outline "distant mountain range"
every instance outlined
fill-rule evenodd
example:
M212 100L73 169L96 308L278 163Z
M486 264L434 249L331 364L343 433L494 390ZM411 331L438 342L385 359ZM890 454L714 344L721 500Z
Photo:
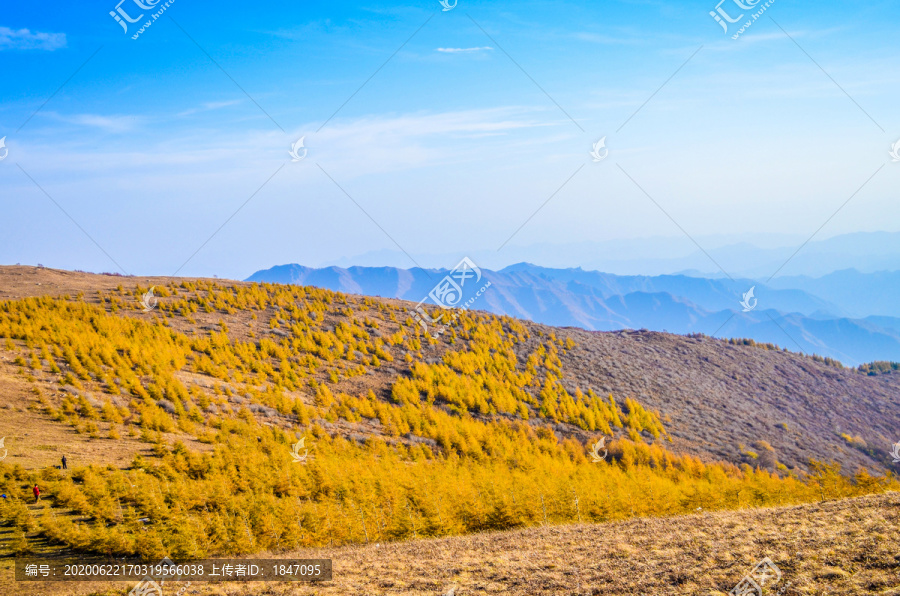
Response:
M516 262L540 263L548 267L568 267L575 263L588 270L604 271L621 275L649 275L682 274L716 278L728 276L764 280L774 276L802 276L819 277L850 268L863 273L900 270L900 232L857 232L823 239L792 235L717 235L694 237L703 250L686 236L614 239L566 244L539 244L524 246L509 245L500 250L470 250L465 253L484 268L500 270ZM384 250L344 258L323 264L348 268L352 266L445 267L458 261L463 254L415 254L416 263L412 263L409 256L399 251Z
M856 317L868 317L874 315L893 317L900 316L900 271L882 271L870 273L861 273L853 268L834 272L817 278L803 276L774 278L769 287L778 288L795 288L811 294L828 297L829 301L839 309L841 315Z
M492 286L475 301L471 308L557 326L570 326L599 331L643 328L682 334L697 333L733 338L749 338L799 351L833 357L850 366L875 360L900 360L900 305L892 298L900 287L900 272L861 273L854 270L840 271L821 277L781 277L766 285L747 279L707 278L684 275L626 276L576 269L555 269L520 263L497 271L483 270L479 288L489 281ZM278 266L256 273L246 280L315 286L348 293L397 298L419 303L449 271L417 268L405 269L390 267L311 268L295 264ZM740 300L753 287L754 295L746 305L754 307L746 312ZM470 281L463 289L465 299L472 297L476 289Z

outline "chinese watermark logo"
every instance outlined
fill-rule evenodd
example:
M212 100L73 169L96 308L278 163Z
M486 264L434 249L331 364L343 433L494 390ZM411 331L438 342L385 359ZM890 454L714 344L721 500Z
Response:
M892 446L893 448L891 455L893 458L893 463L900 463L900 441ZM2 440L0 440L0 446L2 446Z
M166 580L176 581L180 581L180 575L176 576L162 571L166 567L172 567L175 571L179 568L166 556L160 563L150 566L150 570L156 570L155 574L145 576L128 594L128 596L163 596L162 586L165 585ZM180 596L185 593L191 582L187 581L183 587L177 592L175 596Z
M609 450L605 449L605 444L606 436L600 438L597 442L592 445L591 457L593 463L598 463L605 460ZM603 448L603 455L601 456L599 452Z
M149 578L145 578L138 583L128 594L128 596L163 596L161 586L155 581Z
M743 20L746 13L742 12L736 16L732 17L730 12L721 6L727 1L725 0L720 0L713 11L708 12L722 28L727 35L729 31L729 24L736 24ZM776 1L774 0L768 0L756 12L751 14L749 18L732 37L732 39L737 39ZM731 0L737 8L732 10L750 11L757 7L762 0Z
M307 155L307 150L304 146L305 135L293 144L289 154L292 158L292 162L298 162L304 159Z
M457 6L458 2L458 0L454 0L451 6L449 0L440 0L440 4L441 4L443 8L442 9L443 12L449 11L453 9Z
M143 13L135 18L130 17L128 13L120 6L125 2L125 0L121 0L116 6L115 10L109 13L115 20L118 23L122 26L124 32L127 34L128 30L128 23L136 23L143 17Z
M889 154L892 158L892 162L900 162L900 140L892 145L892 148ZM3 139L0 139L0 146L2 146Z
M121 5L127 0L120 0L113 11L108 12L122 28L125 33L129 34L129 24L134 24L140 22L144 17L144 12L133 18ZM173 4L175 0L168 0L162 5L158 11L150 15L150 19L144 23L132 37L132 39L136 39L142 34ZM142 11L150 11L157 7L162 0L132 0L135 5Z
M300 438L298 442L292 445L291 457L294 459L293 463L305 463L308 455L308 449L305 449L305 437ZM300 450L303 449L303 453L304 454L300 455Z
M0 461L1 461L7 457L8 451L5 447L4 445L5 437L1 437L3 438L0 438L0 448L4 448L3 456L1 458L0 456Z
M743 293L743 299L740 303L743 308L743 312L749 312L756 308L758 301L754 296L755 285L745 293Z
M482 279L482 271L466 256L431 291L428 296L422 299L417 305L412 315L427 333L429 324L441 325L440 329L431 336L436 339L445 332L447 326L451 324L480 297L485 290L491 286L490 280L478 290L473 297L463 303L463 289L468 280L476 284ZM423 306L429 296L436 305L445 310L456 309L457 312L450 316L446 313L434 318L429 315ZM448 320L442 323L445 316Z
M144 308L143 307L143 312L145 313L149 312L155 308L158 304L158 299L153 293L155 286L142 296L141 304Z
M6 135L5 137L0 138L0 150L2 150L2 154L0 154L0 161L1 161L7 157L9 152L7 147L5 143L6 139Z
M606 135L594 143L593 148L590 154L594 162L599 162L603 160L609 155L609 150L605 146Z
M766 557L755 566L753 570L738 583L729 593L730 596L748 596L755 595L762 596L763 590L767 583L777 584L781 580L782 574L779 568L772 562L770 558Z

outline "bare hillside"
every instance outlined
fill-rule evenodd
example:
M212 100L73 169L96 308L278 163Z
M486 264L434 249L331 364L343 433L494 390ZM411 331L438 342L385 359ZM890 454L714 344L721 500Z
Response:
M759 346L737 345L708 337L696 338L651 332L594 333L565 329L578 345L564 362L564 371L573 382L616 394L631 395L671 420L667 426L671 434L713 457L738 462L763 462L771 467L774 459L791 467L804 467L810 459L840 462L849 473L861 466L879 470L891 466L890 446L900 439L900 375L865 376L854 369L839 369L795 353L765 349ZM765 441L774 449L770 451L758 441ZM842 434L854 439L852 445Z

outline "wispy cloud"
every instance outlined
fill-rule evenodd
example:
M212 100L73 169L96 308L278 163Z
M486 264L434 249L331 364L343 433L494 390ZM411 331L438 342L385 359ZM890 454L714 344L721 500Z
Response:
M789 41L789 39L782 31L774 31L763 33L749 33L741 36L740 40L733 40L729 38L724 38L719 41L705 44L703 49L707 51L738 52L744 50L748 45L765 44L776 42ZM806 37L806 32L802 31L793 31L789 34L795 38Z
M215 110L240 104L243 100L237 99L236 100L232 100L216 102L205 102L199 107L186 110L177 114L177 116L181 117L198 113Z
M796 30L788 31L789 37L783 32L777 29L772 31L748 33L741 36L739 40L735 40L725 37L718 42L705 44L704 51L739 51L743 46L784 41L790 42L790 38L799 39L822 39L845 30L844 26L818 29Z
M0 50L27 50L34 49L51 51L65 47L67 42L65 33L55 33L33 32L28 29L22 29L16 30L6 27L0 26Z
M446 53L464 53L473 52L488 51L492 51L494 48L487 46L482 47L460 48L437 48L436 51Z
M334 167L349 179L373 173L400 172L441 164L484 161L488 152L508 152L518 147L527 131L559 124L546 119L547 109L512 106L492 109L410 114L338 120L318 134L309 134L312 123L292 131L292 140L307 134L306 144L315 160ZM146 142L133 146L127 136L109 140L109 145L96 142L96 134L55 134L46 136L48 144L28 144L19 151L41 156L48 163L54 164L54 171L86 176L91 172L102 172L105 179L119 178L124 186L133 176L148 176L141 184L158 175L145 168L152 166L171 167L170 174L175 179L175 171L188 176L244 173L285 160L290 144L279 134L266 130L249 130L237 136L230 130L212 132L205 129L166 133L158 127L144 126L139 130ZM50 112L50 116L58 121L105 126L105 130L121 130L129 124L146 125L148 120L130 116L61 115ZM495 143L471 143L485 138L498 138ZM117 164L116 172L108 172L110 162Z
M642 43L643 39L636 37L632 38L616 37L603 34L584 32L573 33L573 38L583 41L600 44L619 45L630 45Z
M86 114L61 114L54 112L49 112L45 115L66 123L103 130L103 131L113 133L121 133L133 130L144 118L134 115L108 115Z

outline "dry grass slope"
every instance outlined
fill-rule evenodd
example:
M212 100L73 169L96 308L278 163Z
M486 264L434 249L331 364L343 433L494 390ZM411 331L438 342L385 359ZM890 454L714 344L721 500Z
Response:
M473 596L477 594L587 596L725 596L762 557L769 557L783 572L782 580L765 593L789 595L900 595L900 492L790 507L699 514L663 519L638 519L606 524L553 526L469 536L339 548L304 550L276 556L290 558L331 558L334 562L334 581L317 585L291 584L193 584L185 594L219 596L360 596L393 595L439 596L455 588L455 596ZM94 584L45 584L34 584L29 594L52 596L123 596L131 586ZM20 593L9 580L9 570L0 586L1 594Z
M330 550L304 551L294 555L333 558L336 578L329 587L274 586L233 591L211 590L197 593L242 596L253 594L292 595L385 594L438 595L456 586L456 596L481 594L626 596L725 595L766 555L781 569L784 578L767 593L773 594L786 587L784 595L859 594L900 595L900 492L890 494L791 507L692 515L663 519L640 519L608 524L557 526L452 538Z

